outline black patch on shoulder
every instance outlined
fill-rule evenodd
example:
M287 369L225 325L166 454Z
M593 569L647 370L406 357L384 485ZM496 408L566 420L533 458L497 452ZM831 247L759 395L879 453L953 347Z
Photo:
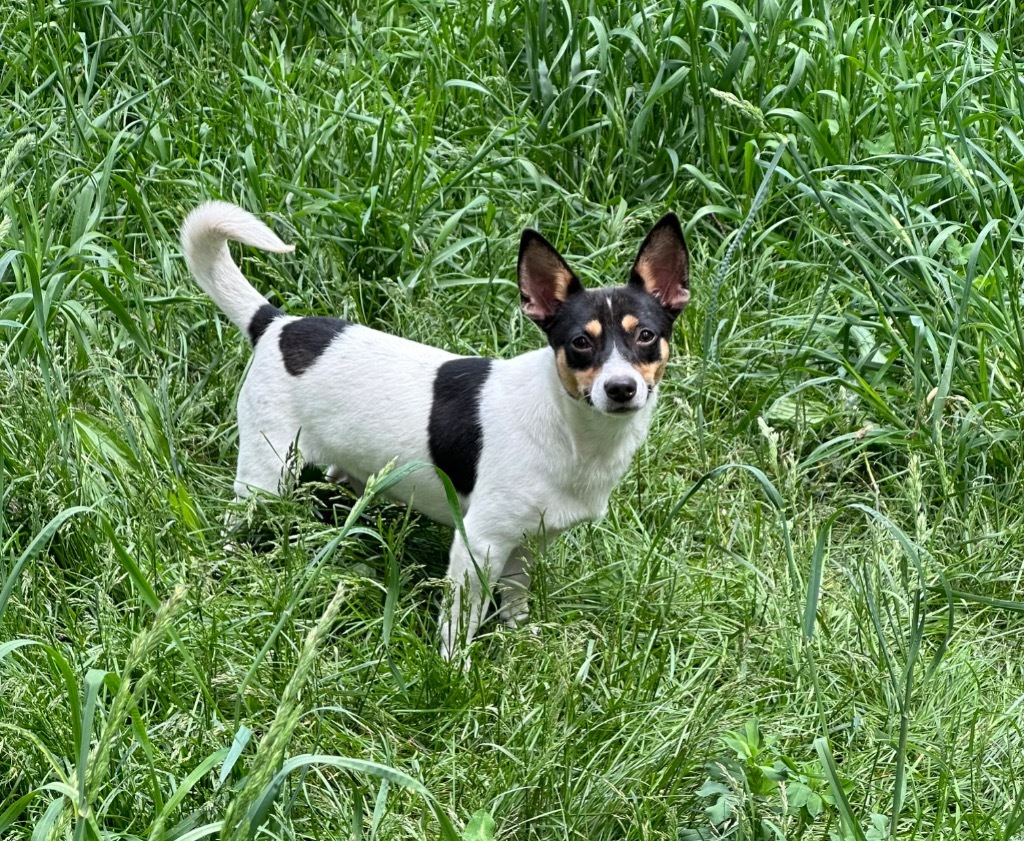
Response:
M286 372L294 376L299 376L307 370L316 362L336 336L343 332L349 323L341 319L318 316L300 318L285 324L280 333L279 344Z
M248 326L248 334L252 346L255 347L271 322L282 314L280 310L268 303L261 306L253 316Z
M492 359L471 357L447 361L440 366L434 381L433 398L428 428L429 449L433 463L449 477L456 491L464 496L472 493L477 477L477 468L483 442L483 434L480 416L480 395L491 369Z

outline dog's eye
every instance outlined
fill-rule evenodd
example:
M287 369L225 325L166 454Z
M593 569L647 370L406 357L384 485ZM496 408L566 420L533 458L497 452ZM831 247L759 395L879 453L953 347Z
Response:
M573 339L571 343L574 348L583 351L591 349L591 341L587 336L579 335Z
M652 343L657 337L654 331L645 328L640 331L637 338L638 343L646 345Z

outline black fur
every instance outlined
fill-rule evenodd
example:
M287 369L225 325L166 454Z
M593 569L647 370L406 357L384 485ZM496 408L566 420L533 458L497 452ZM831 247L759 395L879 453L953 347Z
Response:
M448 476L457 492L465 496L472 492L477 478L477 468L483 443L483 436L480 415L480 395L491 369L492 360L485 358L461 358L441 364L434 381L433 398L428 428L429 447L433 463Z
M315 363L333 340L337 336L348 326L348 322L337 318L314 316L302 318L288 323L282 328L279 343L286 371L293 376L300 376Z
M281 311L272 305L268 303L261 306L253 316L248 326L248 334L252 346L255 347L265 331L272 321L281 315Z
M661 342L655 341L645 345L637 341L640 331L646 328L652 331L660 338L670 339L674 319L655 298L634 285L601 290L585 290L570 296L560 308L546 331L550 345L556 349L564 349L567 365L574 370L585 370L602 365L616 346L627 361L640 364L658 361L661 357ZM602 327L601 335L589 350L579 350L573 346L572 339L584 332L584 325L592 321L598 321ZM622 328L622 321L628 314L638 319L638 327L630 334Z

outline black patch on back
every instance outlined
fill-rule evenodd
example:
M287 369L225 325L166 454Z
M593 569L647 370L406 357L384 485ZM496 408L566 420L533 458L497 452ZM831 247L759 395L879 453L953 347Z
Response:
M282 314L280 310L272 305L268 303L261 306L253 316L247 328L250 341L254 348L272 321Z
M286 372L294 376L299 376L311 367L319 358L334 339L350 324L342 319L318 316L312 316L290 322L284 325L280 334L279 344Z
M492 359L471 357L447 361L440 366L434 381L433 398L428 427L429 449L433 463L449 477L456 491L464 496L472 493L477 477L477 468L483 442L483 435L480 417L480 397L483 386L489 376Z

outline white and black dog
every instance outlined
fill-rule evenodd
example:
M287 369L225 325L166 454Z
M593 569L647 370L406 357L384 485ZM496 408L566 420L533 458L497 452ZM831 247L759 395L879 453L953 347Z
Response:
M296 442L304 463L330 466L329 475L359 483L391 462L429 461L445 473L458 493L468 545L456 531L448 571L454 595L440 616L441 654L450 659L458 645L463 592L469 609L463 629L467 645L479 626L493 583L501 598L499 618L513 626L527 617L528 558L524 540L547 541L575 524L605 515L609 497L646 435L667 360L673 323L689 300L689 256L677 216L668 213L647 234L624 286L587 291L556 249L534 230L523 232L517 261L522 311L546 333L549 347L505 360L460 356L335 318L287 316L268 302L244 277L229 253L227 239L277 253L292 251L267 226L246 211L224 202L209 202L187 216L181 236L185 257L200 286L251 341L255 354L238 399L239 453L234 493L242 498L255 489L279 493L288 456ZM451 524L452 518L442 483L432 471L418 471L395 486L390 494L434 519Z

